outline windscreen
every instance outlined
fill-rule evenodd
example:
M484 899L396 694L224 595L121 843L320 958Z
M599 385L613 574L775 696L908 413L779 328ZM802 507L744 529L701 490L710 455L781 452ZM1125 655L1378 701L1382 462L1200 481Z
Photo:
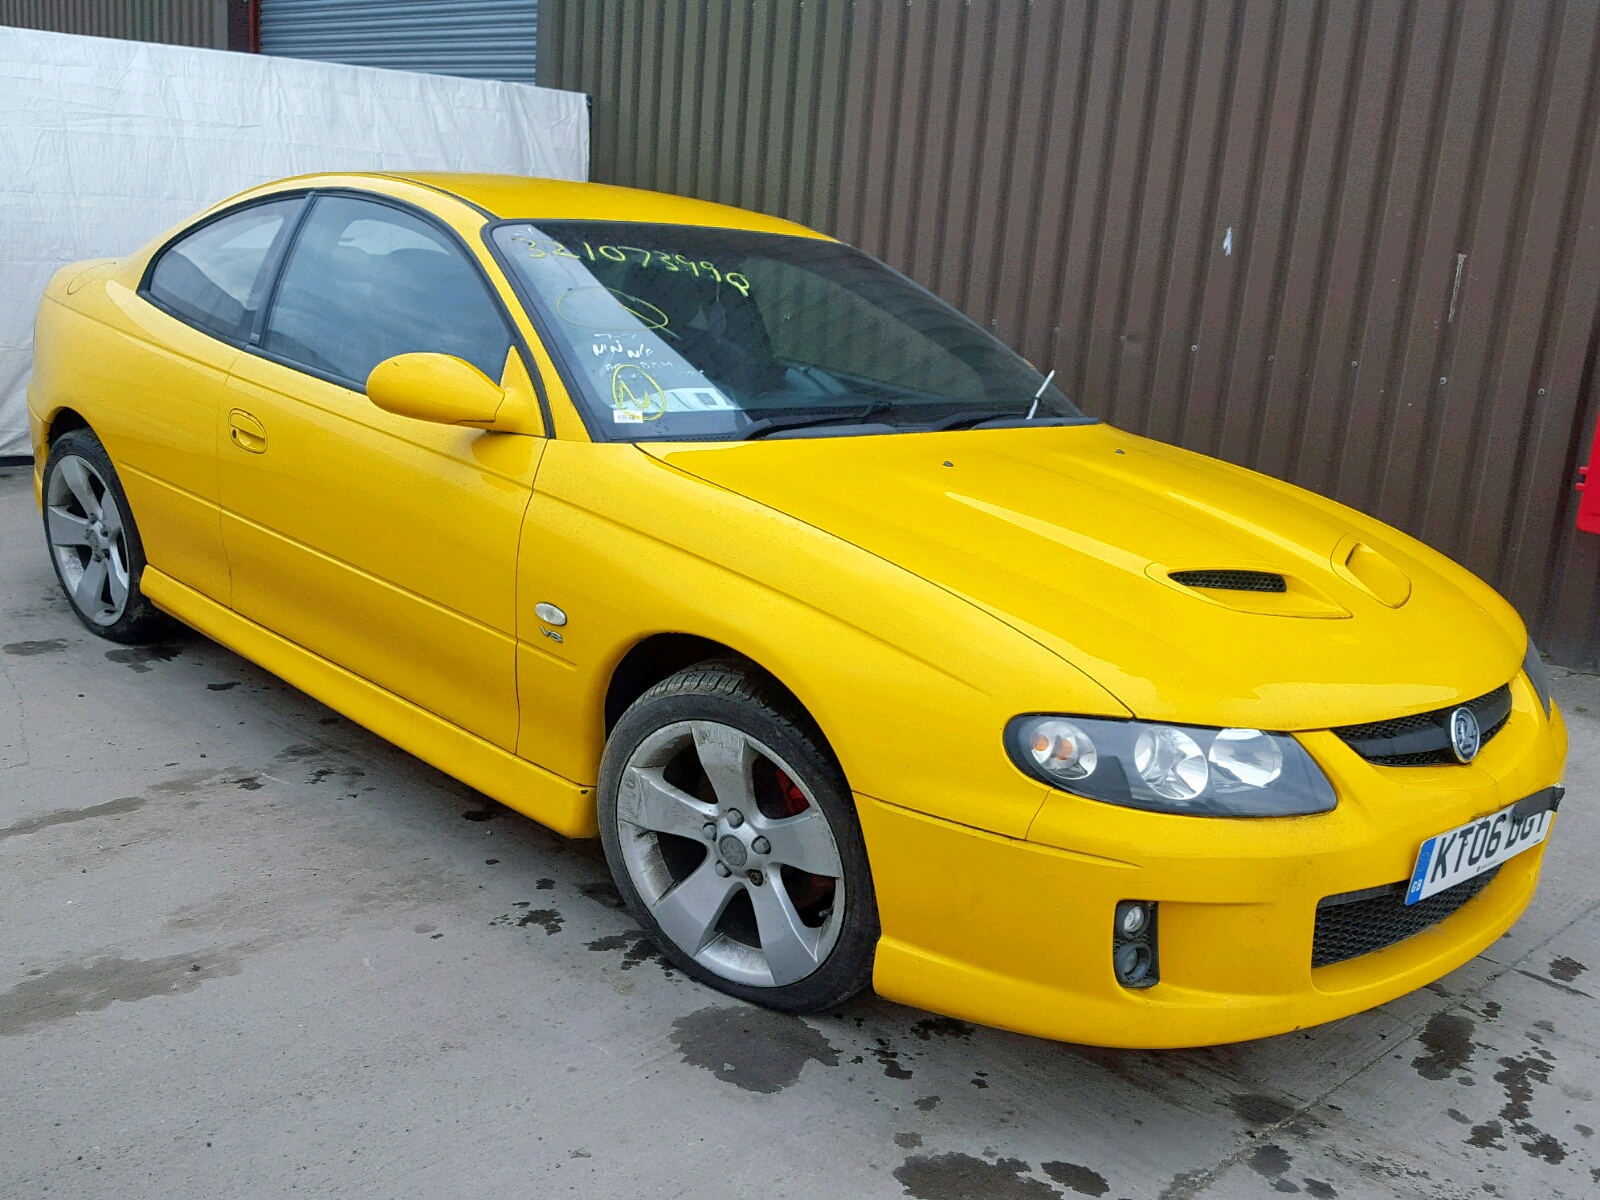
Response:
M975 324L901 275L859 251L827 240L715 228L612 222L504 222L492 231L495 247L520 284L595 433L614 440L729 440L760 436L829 436L1033 422L1056 424L1089 421L1041 373Z

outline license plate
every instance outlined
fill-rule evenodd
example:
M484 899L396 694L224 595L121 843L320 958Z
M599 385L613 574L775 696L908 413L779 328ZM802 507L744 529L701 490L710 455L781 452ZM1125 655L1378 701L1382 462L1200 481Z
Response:
M1484 873L1545 840L1559 799L1559 789L1551 789L1426 840L1421 846L1404 902L1409 906L1465 880Z

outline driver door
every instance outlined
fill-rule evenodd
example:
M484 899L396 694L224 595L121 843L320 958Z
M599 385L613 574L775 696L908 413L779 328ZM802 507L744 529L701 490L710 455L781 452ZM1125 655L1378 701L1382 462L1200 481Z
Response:
M377 363L400 353L430 351L458 355L498 381L512 352L510 328L480 273L451 235L407 208L345 194L317 195L288 256L258 343L238 358L225 391L219 452L223 539L232 576L234 609L256 623L504 749L515 750L518 710L515 680L515 571L519 532L544 439L412 420L380 410L365 397L365 377Z

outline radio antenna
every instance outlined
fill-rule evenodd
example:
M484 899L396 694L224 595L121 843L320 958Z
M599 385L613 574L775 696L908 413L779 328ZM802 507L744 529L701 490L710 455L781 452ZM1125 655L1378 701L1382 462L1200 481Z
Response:
M1035 416L1043 393L1050 384L1056 372L1054 367L1046 376L1034 396L1025 420L1032 420Z

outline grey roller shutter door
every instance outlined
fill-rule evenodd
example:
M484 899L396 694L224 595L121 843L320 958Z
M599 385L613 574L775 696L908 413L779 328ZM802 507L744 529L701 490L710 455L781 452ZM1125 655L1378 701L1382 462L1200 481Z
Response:
M265 54L441 74L534 83L536 62L537 0L260 0L260 50Z

